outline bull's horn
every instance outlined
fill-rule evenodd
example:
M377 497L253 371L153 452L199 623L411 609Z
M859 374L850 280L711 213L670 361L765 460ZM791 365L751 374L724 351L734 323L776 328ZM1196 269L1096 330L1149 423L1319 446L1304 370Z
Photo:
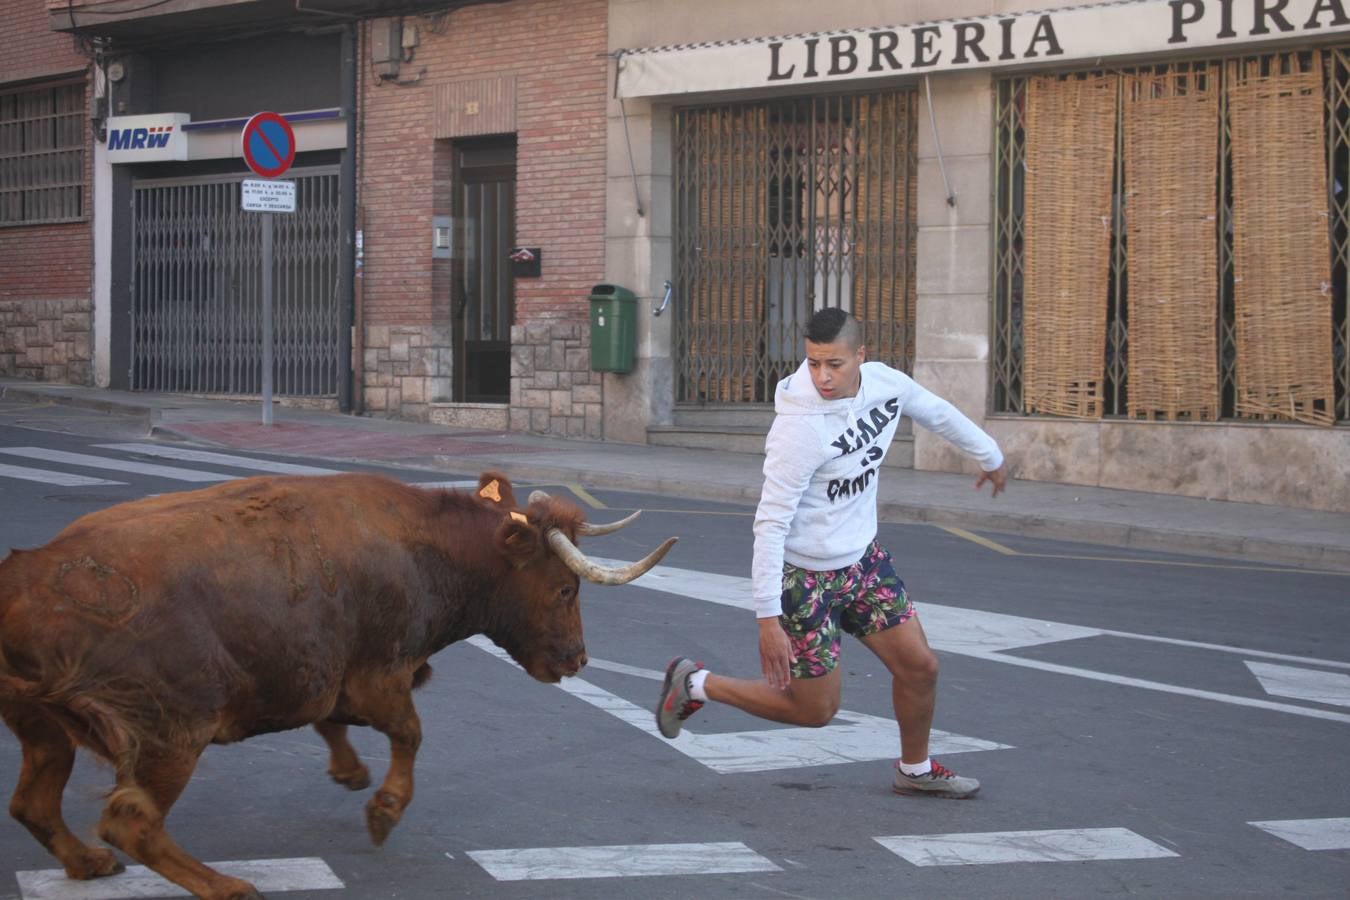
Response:
M636 579L656 565L677 541L676 537L669 538L643 559L625 566L617 567L604 566L591 560L573 544L566 534L557 529L547 529L547 541L563 562L575 573L593 583L612 585L626 584Z
M641 509L622 519L608 524L601 524L583 523L579 530L580 535L597 536L606 535L618 531L640 517ZM534 490L528 497L528 504L547 500L550 496L541 490Z
M584 535L597 536L609 534L618 531L638 518L641 514L641 510L637 510L624 518L608 524L600 524L584 523L580 526L579 533Z

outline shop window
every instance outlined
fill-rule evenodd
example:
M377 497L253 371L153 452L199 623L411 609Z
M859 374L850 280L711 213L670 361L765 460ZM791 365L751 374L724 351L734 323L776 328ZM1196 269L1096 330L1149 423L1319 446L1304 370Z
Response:
M85 169L85 136L84 85L78 83L33 89L0 91L0 226L77 221L82 218Z
M995 411L1085 418L1118 417L1171 421L1262 420L1329 424L1350 422L1350 326L1346 312L1350 265L1350 48L1333 50L1002 79L996 85L995 315L992 396Z

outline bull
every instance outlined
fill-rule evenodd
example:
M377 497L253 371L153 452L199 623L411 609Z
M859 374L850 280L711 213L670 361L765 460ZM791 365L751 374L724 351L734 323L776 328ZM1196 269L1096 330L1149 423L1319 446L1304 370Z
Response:
M392 756L385 778L364 809L373 843L383 843L413 797L413 768L422 733L411 692L430 677L428 657L453 642L484 633L540 682L554 682L577 673L587 662L578 597L579 581L625 584L653 567L676 541L672 538L631 566L609 567L588 559L575 545L579 536L614 529L587 525L576 506L536 491L522 507L503 474L483 473L477 491L426 490L377 476L259 477L122 504L81 517L40 549L12 551L0 564L0 716L21 742L23 762L9 810L76 880L111 875L125 868L108 847L91 847L73 835L61 816L62 796L79 746L110 764L115 780L96 829L102 841L201 898L259 898L251 883L219 873L188 854L170 838L163 823L207 746L312 724L329 748L329 776L351 790L369 787L370 774L347 739L348 725L371 726L389 738Z

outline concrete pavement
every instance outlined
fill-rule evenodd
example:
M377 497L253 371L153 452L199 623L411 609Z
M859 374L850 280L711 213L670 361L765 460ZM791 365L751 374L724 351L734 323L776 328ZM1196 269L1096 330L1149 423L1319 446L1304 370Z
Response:
M35 403L66 404L108 412L143 416L148 434L244 450L396 465L473 476L490 467L518 481L543 481L753 504L759 494L761 457L756 454L573 440L503 432L455 430L433 425L346 415L324 410L277 406L272 427L262 426L260 402L199 398L0 379L0 398ZM1249 563L1272 563L1350 573L1350 511L1339 513L1042 482L1014 480L998 499L973 489L974 476L886 468L879 486L879 514L884 521L927 523L978 532L996 532L1094 543L1110 546L1226 557Z

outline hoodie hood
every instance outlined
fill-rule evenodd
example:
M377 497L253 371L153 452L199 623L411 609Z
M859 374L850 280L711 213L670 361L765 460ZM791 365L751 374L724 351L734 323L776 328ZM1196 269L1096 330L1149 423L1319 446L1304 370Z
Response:
M798 370L778 383L775 394L775 412L780 415L848 414L858 402L863 392L862 385L864 378L860 375L859 391L854 397L829 400L821 397L813 384L807 362L803 361ZM869 364L863 363L863 371Z

